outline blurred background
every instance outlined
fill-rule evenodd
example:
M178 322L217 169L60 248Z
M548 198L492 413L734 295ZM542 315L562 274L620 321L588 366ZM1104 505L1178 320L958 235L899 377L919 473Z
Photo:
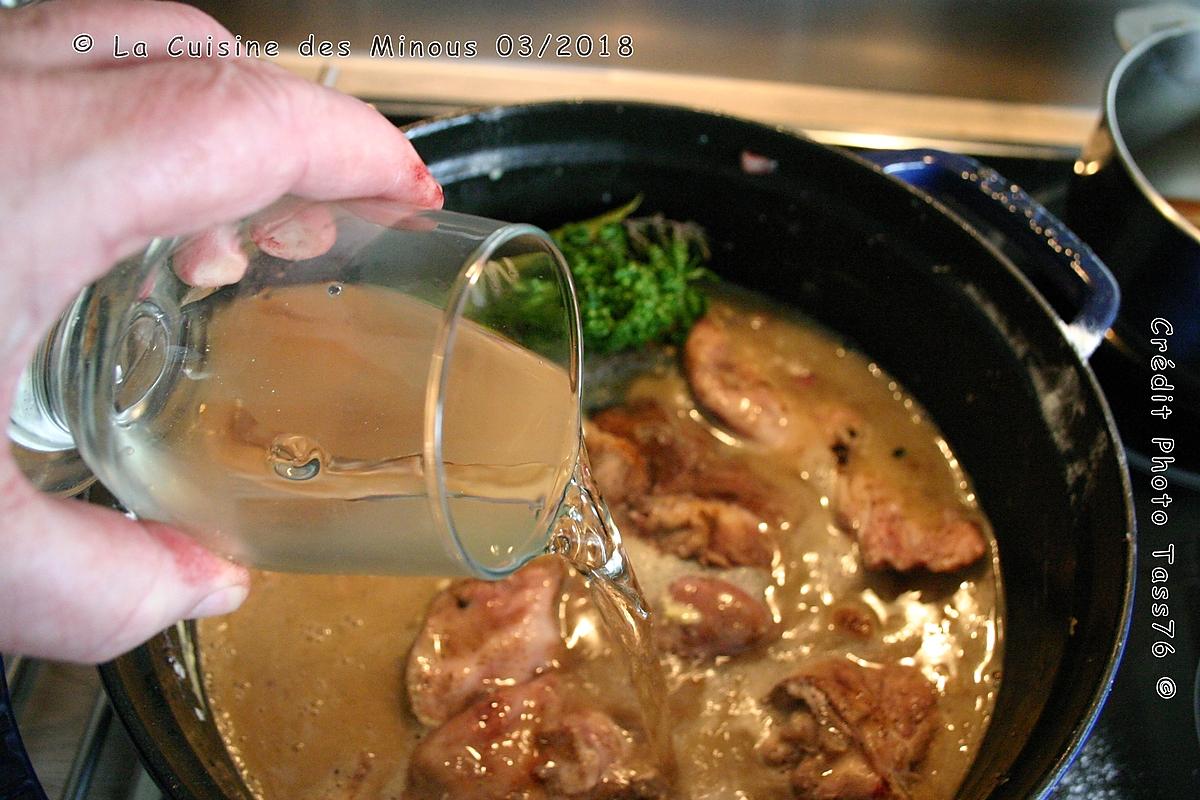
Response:
M625 0L596 0L585 5L533 0L497 4L480 0L455 3L386 3L375 0L295 0L272 3L249 3L236 0L200 0L196 5L245 38L274 39L286 47L313 33L328 40L349 40L356 52L365 52L374 34L404 34L411 39L477 39L482 59L501 33L631 34L635 39L635 57L613 65L636 69L1017 102L1097 106L1107 73L1121 53L1112 32L1113 17L1122 9L1146 4L1135 0L1044 0L1040 2L925 0L894 2L890 0L759 0L738 3L674 0L650 4Z

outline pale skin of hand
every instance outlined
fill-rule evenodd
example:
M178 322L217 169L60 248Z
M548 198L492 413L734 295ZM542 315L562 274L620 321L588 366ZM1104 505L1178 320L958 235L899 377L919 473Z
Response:
M94 3L62 0L0 13L0 239L0 273L7 281L0 305L0 409L7 416L17 379L42 335L80 289L155 237L190 233L251 214L286 194L317 200L380 196L431 209L441 206L442 192L404 136L366 104L291 76L269 64L243 59L169 59L163 50L171 35L232 40L230 33L194 8L178 4L128 0ZM0 449L0 651L82 662L99 662L123 653L179 619L225 614L242 603L249 589L249 573L164 525L134 521L116 512L38 493L18 470L6 446ZM150 59L111 59L112 34L150 43ZM72 39L82 31L93 36L97 46L85 56L73 52Z

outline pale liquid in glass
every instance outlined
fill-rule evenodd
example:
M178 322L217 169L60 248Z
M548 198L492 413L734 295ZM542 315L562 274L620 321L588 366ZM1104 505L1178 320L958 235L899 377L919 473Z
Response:
M160 410L118 427L114 439L121 468L111 488L143 517L186 520L212 546L266 569L319 572L418 573L445 563L439 524L430 512L423 463L426 378L443 311L398 292L374 286L304 284L223 301L219 293L184 308L207 341L195 348L208 356L184 365ZM490 562L535 554L536 525L562 472L570 469L579 432L570 380L565 370L473 324L461 324L452 357L453 385L443 400L448 507L469 552ZM667 689L651 636L649 611L616 529L593 481L581 450L550 547L588 577L592 596L611 635L623 648L649 737L668 781L674 769L666 704Z
M252 296L223 300L220 293L185 307L191 331L203 330L204 341L189 342L191 352L205 355L184 362L158 410L116 426L113 492L142 517L184 521L212 547L261 568L292 571L433 574L447 571L441 528L430 507L424 462L426 383L442 310L401 293L375 286L309 284L280 287ZM538 551L534 523L557 498L549 496L573 461L579 425L569 410L575 401L567 371L469 322L459 325L443 412L448 509L470 554L493 568Z

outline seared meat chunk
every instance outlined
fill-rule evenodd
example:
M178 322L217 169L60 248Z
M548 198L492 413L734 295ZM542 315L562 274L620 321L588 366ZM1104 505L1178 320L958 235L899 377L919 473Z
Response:
M923 758L939 725L936 694L932 685L915 667L891 664L876 668L864 667L843 658L830 658L814 664L784 683L784 693L813 705L825 702L828 706L819 716L828 719L834 712L855 732L872 764L891 773L908 770Z
M862 561L867 570L891 569L901 571L923 568L933 572L950 572L972 564L984 554L986 546L979 524L964 518L956 509L944 508L938 521L932 524L919 522L895 488L869 473L855 471L839 478L835 506L839 523L857 535Z
M611 507L623 505L627 502L638 500L647 493L650 487L649 467L637 446L627 438L609 433L590 423L584 423L585 439L593 476L600 489L605 500Z
M656 488L668 483L680 475L693 473L704 459L704 445L698 438L682 431L679 425L673 422L663 407L651 401L638 401L627 405L608 408L594 415L591 420L592 426L598 430L632 443L643 459L647 469L650 483Z
M644 402L605 410L594 417L588 429L599 445L593 472L622 530L654 541L664 551L711 566L771 566L775 546L762 527L769 491L743 467L714 455L703 441L671 420L661 406Z
M670 420L665 408L652 401L642 400L632 402L626 405L609 407L593 415L591 423L604 432L636 442L640 449L651 451L649 455L652 463L657 461L652 451L656 445L671 446L676 438L670 431Z
M660 797L661 791L652 766L639 761L629 734L600 710L569 708L555 675L546 675L524 684L505 687L454 716L420 743L410 759L405 800L507 800L518 797L527 800L555 800L562 797L583 800L609 800Z
M828 658L810 665L778 684L768 698L777 722L759 753L768 765L787 768L796 797L829 800L869 800L905 797L904 778L924 757L939 724L934 688L915 668L897 665L869 668L842 658Z
M588 709L564 714L558 725L542 733L539 737L541 763L536 770L536 774L552 797L577 796L591 791L605 782L614 783L618 778L615 771L628 757L631 747L629 736L611 717L597 710Z
M659 618L658 631L661 643L666 649L679 655L707 659L720 655L735 655L754 647L765 639L771 627L771 615L765 604L729 582L715 578L689 574L676 580L668 587L664 613Z
M905 797L891 790L887 782L876 773L858 752L845 752L830 758L805 760L791 772L791 782L793 790L797 797L807 800L880 800L884 798Z
M563 573L559 559L544 559L528 565L506 579L495 582L471 580L457 582L433 598L423 628L410 651L406 669L406 683L411 707L422 724L437 725L497 686L526 681L553 664L563 647L556 613Z
M544 676L531 682L504 688L466 708L422 740L410 759L406 797L412 800L499 800L520 795L535 785L535 771L542 763L537 740L543 729L557 724L562 706L554 676Z
M697 401L708 412L735 433L764 445L779 446L788 439L789 412L781 396L763 376L754 364L739 360L732 351L727 332L710 315L697 322L690 333L684 348L684 368Z
M672 420L664 408L652 401L638 401L628 405L606 409L593 416L590 426L630 442L641 455L649 475L651 492L662 494L686 494L729 501L759 513L769 513L770 505L770 492L739 463L714 455L708 435L699 430L688 430L680 420ZM608 489L597 474L597 479L608 500Z
M771 537L764 531L760 518L743 507L720 500L711 500L683 494L652 496L630 512L633 533L654 541L659 548L683 558L694 559L705 565L718 567L749 566L770 567L775 552Z

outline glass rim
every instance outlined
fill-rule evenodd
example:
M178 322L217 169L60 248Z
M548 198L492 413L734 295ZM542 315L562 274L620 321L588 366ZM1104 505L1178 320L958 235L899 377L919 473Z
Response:
M582 330L575 287L569 267L548 233L536 226L525 223L501 223L468 256L449 293L434 346L431 366L426 384L424 419L424 451L426 494L432 516L443 532L441 539L448 556L465 566L473 576L493 580L507 577L541 552L519 559L506 568L489 567L471 556L462 539L449 506L443 449L443 425L445 390L459 323L463 319L470 290L479 281L490 258L503 245L522 236L532 236L543 244L554 266L555 274L567 290L568 329L571 349L571 377L576 388L575 401L579 430L574 449L572 461L578 463L582 433ZM557 518L571 481L573 468L564 471L557 479L546 504L533 527L533 532L548 532Z

